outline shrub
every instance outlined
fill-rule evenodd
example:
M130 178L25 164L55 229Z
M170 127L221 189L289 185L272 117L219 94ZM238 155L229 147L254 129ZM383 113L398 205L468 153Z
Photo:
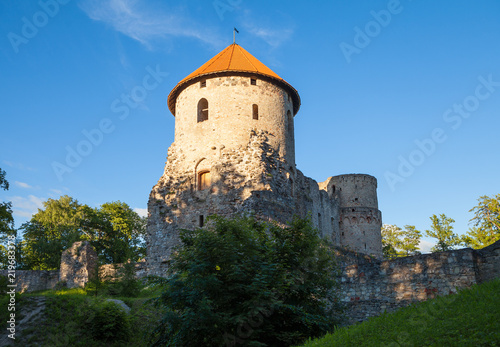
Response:
M213 216L207 228L180 232L181 244L170 263L168 278L156 281L165 288L156 303L166 309L166 313L152 335L152 343L156 346L217 346L238 344L256 346L287 346L298 343L309 337L322 335L333 330L334 325L339 323L341 309L336 296L337 283L335 279L337 271L332 250L319 236L309 220L295 219L289 227L283 228L276 225L260 222L252 218L238 218L231 220Z
M125 311L115 303L106 301L102 302L95 302L91 303L86 313L87 317L85 321L85 327L93 339L105 342L126 341L131 335L131 329L129 317Z

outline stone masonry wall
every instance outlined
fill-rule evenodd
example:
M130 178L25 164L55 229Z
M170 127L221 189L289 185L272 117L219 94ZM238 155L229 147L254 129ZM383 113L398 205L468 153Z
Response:
M253 214L259 219L273 221L284 224L291 220L295 214L304 218L310 213L314 224L321 230L324 236L331 238L334 242L338 241L338 207L335 200L329 197L325 190L320 190L317 182L304 176L301 172L290 167L278 151L272 145L270 139L274 136L268 132L250 130L247 145L234 148L214 149L214 157L200 163L204 170L209 170L211 175L211 185L201 191L197 185L197 171L179 164L185 161L185 149L173 144L170 148L164 174L151 192L148 207L149 211L147 243L148 254L147 259L150 274L162 275L166 268L166 262L179 241L178 229L191 229L201 226L208 216L215 214L228 217L240 214Z
M455 294L459 289L467 288L474 284L483 282L500 276L500 240L494 244L481 250L474 250L469 248L444 252L400 258L393 260L381 261L371 257L339 248L337 252L342 270L341 286L342 294L342 300L347 306L347 315L352 323L364 320L369 317L378 315L385 311L392 311L398 308L406 306L413 302L419 302L441 295Z
M59 281L59 270L15 270L15 283L17 286L15 290L20 293L38 291L43 290L54 289ZM7 276L9 270L0 270L0 276Z
M275 84L260 77L256 78L256 85L251 85L251 75L236 75L206 78L206 87L201 87L200 83L194 83L184 89L176 99L175 130L175 145L184 150L184 160L178 163L182 170L193 170L198 161L204 158L210 159L216 151L226 148L235 149L241 146L246 146L250 138L250 130L263 130L273 135L269 137L269 145L283 157L289 166L295 167L295 160L293 130L293 117L286 117L288 111L293 112L293 104L286 91ZM208 100L208 120L198 122L198 104L201 98ZM253 119L253 104L258 105L258 119Z
M72 288L83 287L95 273L97 265L97 253L89 241L80 241L74 243L71 247L67 249L62 253L60 271L60 280L65 283L68 288Z

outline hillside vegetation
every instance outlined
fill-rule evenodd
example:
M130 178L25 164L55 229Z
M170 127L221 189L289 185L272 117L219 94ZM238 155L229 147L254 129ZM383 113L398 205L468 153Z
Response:
M333 334L329 334L322 338L308 341L303 347L342 346L500 346L500 278L490 282L474 286L457 294L438 298L410 306L393 313L386 313L357 325L338 329Z

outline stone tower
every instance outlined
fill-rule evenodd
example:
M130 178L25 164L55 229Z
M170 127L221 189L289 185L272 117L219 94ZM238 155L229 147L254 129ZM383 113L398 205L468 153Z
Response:
M147 261L149 274L162 275L173 248L178 244L178 230L202 227L209 215L216 214L224 216L250 213L263 220L270 220L285 224L295 215L302 217L309 215L324 237L328 237L336 244L350 244L351 235L358 235L365 226L360 224L356 233L346 233L348 226L344 226L340 207L345 196L332 193L333 186L342 186L347 192L357 188L343 182L335 183L338 176L319 184L314 180L304 176L295 166L294 135L294 118L300 107L299 93L288 83L237 44L232 44L178 83L168 96L168 106L175 118L175 140L169 149L164 173L152 190L148 204ZM369 208L377 212L376 181L372 176L360 175L372 178L375 190L368 188L360 194L363 198L363 206L359 205L359 214L363 214L362 208ZM365 249L377 255L381 254L381 243L374 238L367 242L379 242ZM356 250L362 251L361 243L352 238ZM368 198L364 197L374 193L375 197Z
M350 174L331 177L328 184L328 189L338 202L339 208L340 245L344 246L363 253L380 255L381 235L381 230L382 222L381 213L378 209L377 188L377 182L375 177L363 174Z

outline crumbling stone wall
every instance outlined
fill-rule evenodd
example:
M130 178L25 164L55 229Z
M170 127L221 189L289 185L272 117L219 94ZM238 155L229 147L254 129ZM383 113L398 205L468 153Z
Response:
M409 305L410 303L423 301L441 295L449 295L474 284L483 282L500 276L500 240L494 244L481 250L474 250L469 248L382 261L375 258L343 249L337 249L337 254L342 270L341 284L342 300L347 306L347 315L351 323L364 320L369 317L378 315L385 311L391 311Z
M80 241L74 243L71 247L64 251L61 257L60 276L60 281L65 283L68 288L72 288L83 287L95 274L97 266L97 253L89 241Z
M59 281L59 270L15 270L15 290L20 293L54 289ZM9 272L6 270L0 270L0 276L7 276Z
M120 276L120 272L123 267L123 262L118 264L107 264L99 266L99 276L101 280L110 280L112 281L118 279ZM135 269L135 276L138 280L147 276L147 270L145 261L140 261L133 264Z

